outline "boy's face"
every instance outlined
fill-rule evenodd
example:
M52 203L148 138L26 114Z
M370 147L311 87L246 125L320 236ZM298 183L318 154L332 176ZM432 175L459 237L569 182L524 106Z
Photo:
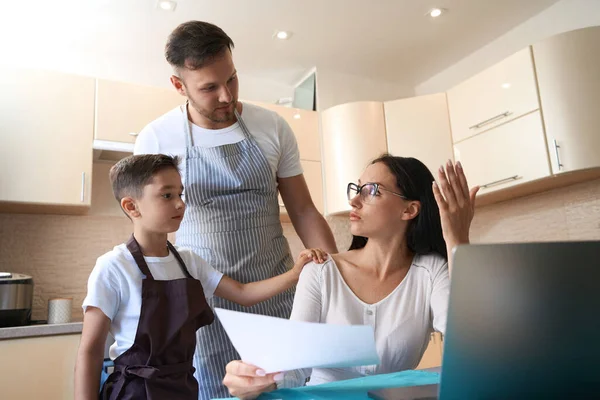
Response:
M140 224L146 231L154 233L169 233L177 231L181 223L185 210L185 204L182 199L183 187L181 178L179 172L174 168L167 168L155 173L150 183L143 188L143 194L141 198L135 200L139 216L133 220L136 224Z

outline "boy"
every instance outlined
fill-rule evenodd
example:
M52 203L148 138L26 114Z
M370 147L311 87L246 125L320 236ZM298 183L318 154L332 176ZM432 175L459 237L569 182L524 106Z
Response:
M182 199L183 186L178 168L178 158L159 154L131 156L120 161L109 171L114 194L123 210L133 223L133 234L127 243L118 246L98 259L88 281L88 294L83 303L84 323L75 374L75 399L98 399L101 368L106 338L109 331L116 340L110 352L115 364L115 370L102 388L102 398L169 399L198 399L198 384L193 376L194 370L192 363L196 340L196 330L213 322L215 316L205 300L215 295L248 306L261 302L295 285L304 265L312 259L321 260L326 256L319 250L304 250L291 271L263 281L244 284L237 282L215 270L201 258L188 249L176 248L167 241L167 234L178 230L185 211L185 204Z

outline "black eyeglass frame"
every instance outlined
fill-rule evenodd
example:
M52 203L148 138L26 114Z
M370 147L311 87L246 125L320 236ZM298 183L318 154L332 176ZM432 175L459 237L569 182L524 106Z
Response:
M401 194L384 188L380 186L380 184L373 182L368 182L360 186L354 183L348 183L347 189L347 193L348 201L358 195L361 197L361 201L367 202L377 194L381 190L392 194L401 198L405 200L409 200L407 197ZM367 200L361 195L362 189L368 186L372 186L373 188L368 194ZM354 192L355 194L351 196L351 192Z

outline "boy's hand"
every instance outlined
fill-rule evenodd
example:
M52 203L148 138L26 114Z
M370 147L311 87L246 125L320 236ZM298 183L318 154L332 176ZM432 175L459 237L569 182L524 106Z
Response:
M303 268L306 264L312 261L316 263L320 264L326 261L328 257L327 253L320 249L304 249L300 254L292 270L299 275Z

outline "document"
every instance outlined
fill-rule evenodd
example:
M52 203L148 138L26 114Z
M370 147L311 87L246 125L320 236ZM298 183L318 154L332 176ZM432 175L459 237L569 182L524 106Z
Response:
M339 325L304 322L246 313L216 308L215 311L227 334L244 362L255 365L267 373L280 372L303 368L338 368L379 364L380 360L376 351L373 327L366 325Z

